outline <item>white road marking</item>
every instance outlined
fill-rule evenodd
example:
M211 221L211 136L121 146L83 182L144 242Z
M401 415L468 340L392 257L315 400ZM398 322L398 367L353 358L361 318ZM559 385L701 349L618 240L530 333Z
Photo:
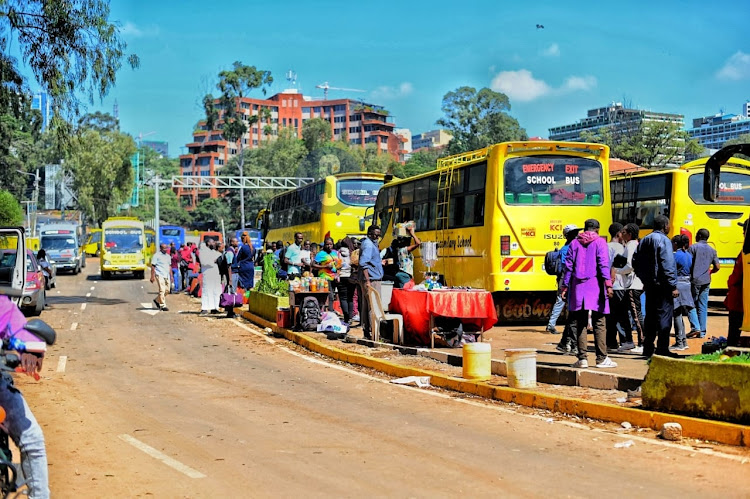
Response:
M67 360L67 356L60 356L58 361L58 365L56 371L59 372L65 372Z
M86 305L86 303L82 303L80 309L81 307L81 311L85 310L86 308L87 303Z
M86 297L90 297L91 295L91 293L87 293L86 296Z
M78 323L77 322L73 322L71 325L70 330L73 331L77 329L78 325Z
M148 315L153 316L159 313L161 311L154 305L152 301L151 303L141 303L141 308L139 311L147 314Z
M413 391L422 395L442 398L465 404L523 417L547 421L550 416L544 416L520 413L512 409L490 403L458 398L454 395L403 385L393 385L389 379L381 379L350 368L315 358L295 351L283 346L279 345L279 349L312 363L322 365L373 381L386 384L395 388L399 388ZM610 430L594 428L575 422L555 419L553 423L563 425L578 429L587 430L610 435L625 439L635 440L647 444L667 447L692 453L704 454L731 460L744 464L750 462L750 458L723 453L712 449L704 449L640 436L628 432L614 433ZM259 331L255 331L236 320L233 321L241 327L271 343L277 343L273 339L269 338Z
M142 442L127 434L120 434L119 438L154 458L161 461L167 465L191 478L205 478L206 476L198 471L166 455L154 448Z
M91 288L90 286L90 290L93 290L91 291L95 290L95 288L93 285Z

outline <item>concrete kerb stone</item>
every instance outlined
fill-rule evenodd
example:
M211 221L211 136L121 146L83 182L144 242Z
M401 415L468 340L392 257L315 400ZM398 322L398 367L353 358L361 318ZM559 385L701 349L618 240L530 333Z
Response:
M657 412L530 391L490 385L480 381L474 381L451 377L444 374L406 366L329 346L307 335L280 328L273 323L245 311L242 317L262 327L268 328L287 339L311 351L340 361L373 369L394 377L419 376L430 376L432 385L438 387L491 399L549 411L610 422L620 423L626 420L635 426L660 430L664 422L676 422L682 426L684 437L713 441L730 445L750 447L750 427L741 425ZM373 341L373 346L384 346Z

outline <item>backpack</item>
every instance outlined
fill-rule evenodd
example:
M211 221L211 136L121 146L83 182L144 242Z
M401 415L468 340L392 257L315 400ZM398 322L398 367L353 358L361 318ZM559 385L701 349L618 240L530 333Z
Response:
M299 314L300 326L303 331L317 331L317 327L321 322L321 318L322 314L319 303L316 297L308 296L303 299Z
M563 270L562 253L560 248L553 250L546 253L544 261L544 267L547 274L552 275L558 276L562 274Z

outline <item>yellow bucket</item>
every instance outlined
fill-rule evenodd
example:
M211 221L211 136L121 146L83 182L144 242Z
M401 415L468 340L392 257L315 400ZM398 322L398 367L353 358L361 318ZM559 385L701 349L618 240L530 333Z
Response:
M491 378L491 347L490 343L483 343L468 343L463 345L463 378L467 379L484 380Z

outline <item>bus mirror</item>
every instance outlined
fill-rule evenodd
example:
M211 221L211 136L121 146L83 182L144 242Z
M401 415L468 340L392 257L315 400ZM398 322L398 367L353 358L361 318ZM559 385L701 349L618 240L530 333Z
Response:
M364 232L365 230L365 222L364 218L360 218L359 221L359 230L360 232Z
M719 198L720 190L720 173L721 167L729 161L734 155L741 154L750 156L750 144L734 144L723 148L712 155L705 164L704 174L703 193L704 199L710 201L715 201Z

